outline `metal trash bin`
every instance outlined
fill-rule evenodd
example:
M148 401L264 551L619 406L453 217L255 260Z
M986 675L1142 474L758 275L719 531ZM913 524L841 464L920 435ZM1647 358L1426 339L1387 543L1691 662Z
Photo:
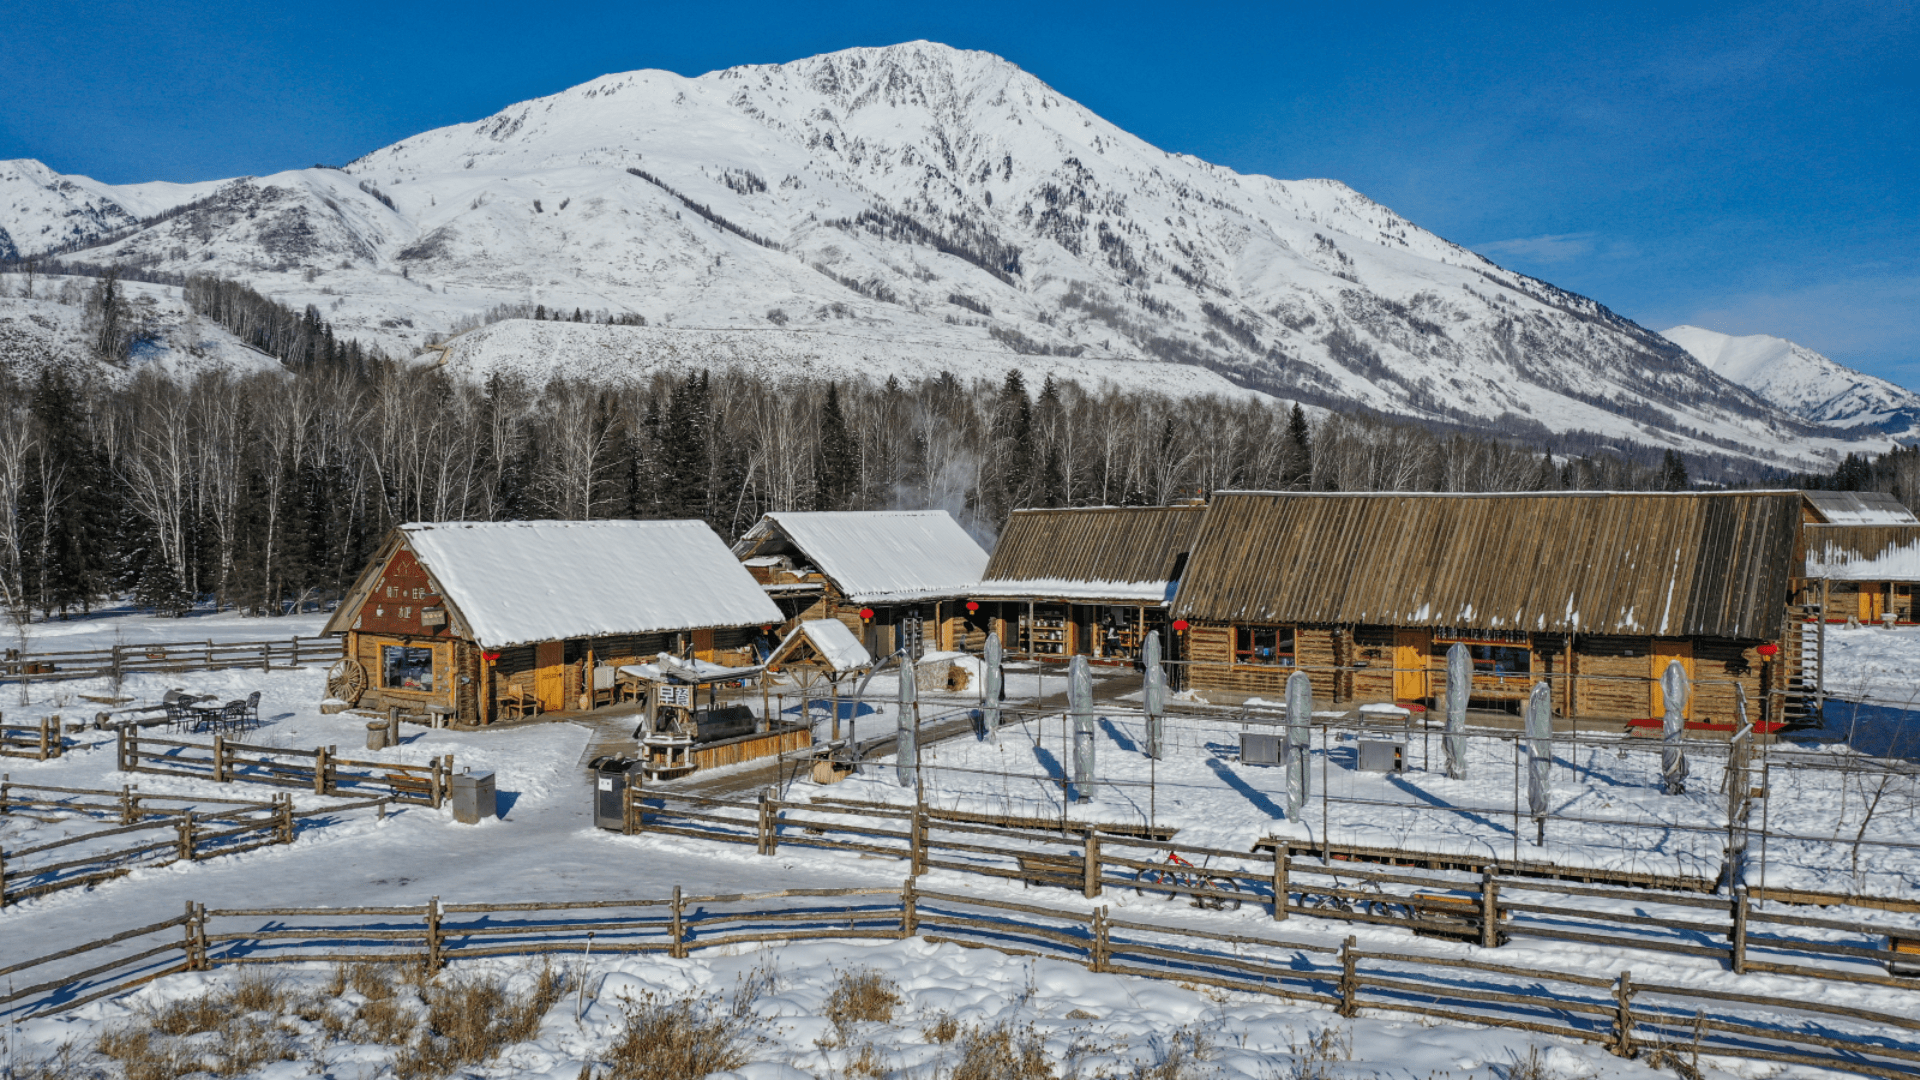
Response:
M594 790L594 823L596 827L618 831L625 831L625 811L626 791L629 784L629 775L639 776L639 764L636 760L616 757L595 759L592 765L595 779Z
M1358 767L1361 772L1404 774L1406 767L1406 743L1400 740L1361 737L1358 741Z
M1240 735L1240 759L1242 764L1253 765L1280 765L1284 735L1273 733L1242 731Z
M467 771L453 776L451 789L454 817L457 822L477 825L481 820L496 817L495 773L491 771Z

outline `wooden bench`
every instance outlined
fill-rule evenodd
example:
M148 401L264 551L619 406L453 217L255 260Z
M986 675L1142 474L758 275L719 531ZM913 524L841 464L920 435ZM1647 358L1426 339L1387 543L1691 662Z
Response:
M1035 886L1054 886L1078 890L1083 885L1085 872L1085 856L1024 853L1017 856L1018 865L1023 876L1023 888Z
M380 776L380 780L389 786L395 797L415 798L423 802L431 803L433 796L433 784L429 778L407 773L387 773Z
M1483 940L1481 898L1475 893L1443 893L1422 891L1414 893L1408 905L1417 923L1415 930L1416 935L1438 937L1478 944ZM1496 905L1496 924L1503 924L1510 915L1505 908ZM1504 932L1496 932L1495 944L1504 944L1508 938Z

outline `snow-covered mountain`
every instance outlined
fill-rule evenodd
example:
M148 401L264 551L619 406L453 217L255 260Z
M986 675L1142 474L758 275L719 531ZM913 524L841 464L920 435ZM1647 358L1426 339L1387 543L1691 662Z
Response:
M1913 434L1920 425L1920 394L1845 366L1819 353L1782 338L1765 335L1733 336L1683 324L1662 333L1718 374L1749 389L1779 408L1809 421L1842 428L1875 428L1893 435Z
M1712 372L1681 348L1590 300L1505 269L1422 229L1338 182L1249 176L1143 143L1001 58L920 42L686 77L653 70L614 75L391 145L339 169L308 169L211 185L111 187L20 162L0 176L0 223L23 255L84 234L100 242L73 257L235 277L288 304L317 304L340 332L414 351L505 303L644 315L635 346L685 329L687 356L748 354L771 335L788 335L782 354L818 356L832 370L921 341L929 368L978 357L976 373L996 374L1035 355L1067 356L1088 367L1191 364L1271 394L1548 440L1568 432L1804 467L1868 445L1868 434L1817 428ZM550 334L551 351L513 359L564 371L589 360L572 346L599 336ZM442 361L474 370L500 362L505 334L482 350L457 337Z

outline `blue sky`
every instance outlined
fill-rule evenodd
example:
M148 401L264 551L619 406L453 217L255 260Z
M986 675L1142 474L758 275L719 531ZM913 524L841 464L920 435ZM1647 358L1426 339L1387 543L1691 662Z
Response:
M0 158L28 157L113 182L205 179L346 160L421 130L461 121L613 71L650 67L692 74L736 64L784 61L838 48L924 38L1002 54L1145 140L1249 172L1340 179L1441 235L1603 303L1657 330L1684 321L1731 333L1776 333L1908 386L1920 386L1920 17L1916 2L1760 4L1043 4L754 3L533 5L492 3L64 2L0 1Z

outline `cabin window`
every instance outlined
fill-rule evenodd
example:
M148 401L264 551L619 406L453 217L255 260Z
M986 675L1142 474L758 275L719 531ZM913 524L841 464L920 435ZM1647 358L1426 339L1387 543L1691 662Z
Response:
M1234 659L1235 664L1265 666L1293 666L1295 655L1295 632L1293 627L1271 627L1243 626L1236 628Z
M1524 646L1484 644L1469 643L1468 647L1476 675L1491 676L1524 676L1531 672L1532 651Z
M434 688L434 657L432 648L397 646L382 646L383 686L390 689L424 692L432 692Z

